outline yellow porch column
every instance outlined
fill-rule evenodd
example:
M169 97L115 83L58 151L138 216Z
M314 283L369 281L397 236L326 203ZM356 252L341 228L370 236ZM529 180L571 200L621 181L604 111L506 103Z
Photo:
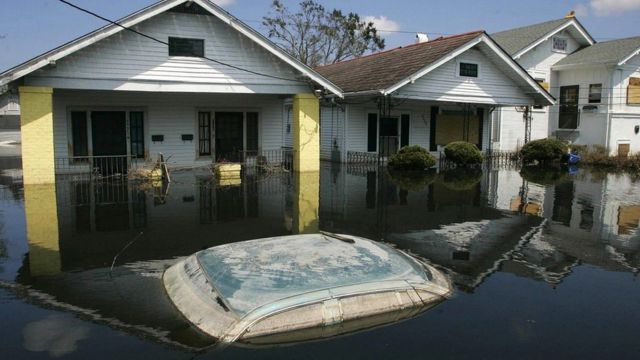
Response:
M293 100L293 135L294 157L294 171L298 172L319 171L320 157L320 110L319 101L314 94L296 94Z
M20 117L21 125L22 149L23 179L24 184L46 184L55 182L54 150L53 135L52 88L23 86L19 88L21 113Z
M55 274L61 271L61 264L59 242L59 236L57 206L55 184L24 184L24 202L27 232L27 238L29 249L29 258L30 272L31 276L50 275Z
M294 180L296 195L294 199L293 230L294 234L304 234L317 233L319 230L319 205L320 177L319 170L315 172L296 172Z

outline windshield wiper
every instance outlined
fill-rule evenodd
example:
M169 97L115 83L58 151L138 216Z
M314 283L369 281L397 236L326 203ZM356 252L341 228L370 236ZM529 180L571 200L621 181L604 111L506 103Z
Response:
M342 236L338 234L332 233L331 232L319 231L319 233L325 236L333 238L338 240L344 242L352 244L355 243L355 240Z

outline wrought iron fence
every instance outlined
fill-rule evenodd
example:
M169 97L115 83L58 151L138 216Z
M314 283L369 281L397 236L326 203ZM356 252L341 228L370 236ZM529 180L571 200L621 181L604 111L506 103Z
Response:
M85 175L91 178L116 177L122 177L127 175L132 168L136 168L139 162L143 162L143 159L138 159L134 156L122 155L114 156L86 156L60 157L55 159L55 166L56 174L61 175Z
M522 160L518 151L494 150L487 150L483 155L484 158L482 166L487 167L518 167L522 165ZM447 159L444 152L439 152L439 168L444 170L453 168L457 165Z
M347 151L347 163L352 164L377 164L382 160L378 153L367 152Z

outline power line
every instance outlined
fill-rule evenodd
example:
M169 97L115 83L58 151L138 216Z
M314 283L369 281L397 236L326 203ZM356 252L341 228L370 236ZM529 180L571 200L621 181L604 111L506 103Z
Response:
M164 45L168 47L169 43L131 28L126 27L115 21L109 19L87 9L83 8L65 0L58 0L58 1L78 10L88 14L109 23L153 41ZM297 79L293 79L262 73L217 60L204 56L199 57L221 65L238 70L253 74L255 75L267 77L280 80L296 82L303 82Z

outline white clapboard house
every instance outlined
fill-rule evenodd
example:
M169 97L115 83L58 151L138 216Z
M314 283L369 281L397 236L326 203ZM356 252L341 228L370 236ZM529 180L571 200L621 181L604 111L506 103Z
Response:
M417 37L421 40L415 44L316 68L319 73L342 89L344 99L326 98L321 109L321 158L351 162L360 160L368 155L388 155L407 145L419 145L438 155L443 146L453 141L464 140L475 144L482 150L488 150L495 140L492 136L492 114L504 107L525 106L548 106L556 101L544 88L483 30L424 41L424 36Z
M156 159L159 153L164 154L171 166L196 166L218 160L235 160L243 152L280 152L285 145L285 137L290 128L285 126L291 99L297 94L332 94L341 97L340 89L288 54L265 37L209 0L162 0L150 6L41 55L0 74L0 86L17 91L18 86L29 87L26 91L52 91L53 143L57 172L66 171L68 167L81 167L87 157L120 156L136 159ZM22 143L41 141L36 137Z
M578 144L605 146L610 155L623 155L640 150L640 37L621 39L596 43L587 31L573 15L573 13L564 18L492 34L493 38L522 66L559 101L554 106L534 108L529 122L524 118L522 109L504 108L494 113L494 137L497 147L504 150L514 150L520 148L527 139L554 137Z

